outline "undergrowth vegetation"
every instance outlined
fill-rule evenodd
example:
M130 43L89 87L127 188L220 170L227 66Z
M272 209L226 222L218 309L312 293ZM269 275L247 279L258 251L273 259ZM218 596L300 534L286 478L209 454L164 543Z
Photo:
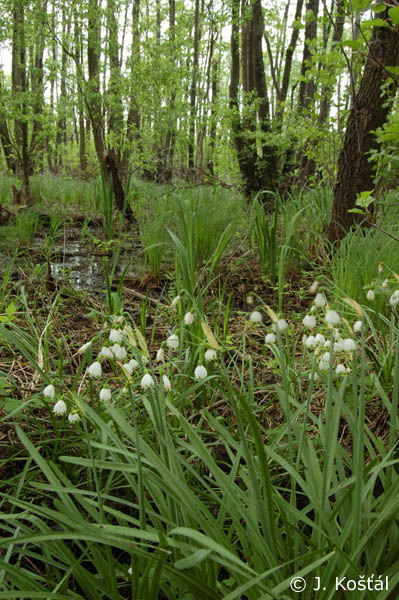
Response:
M36 598L230 600L346 598L346 583L373 576L378 598L393 598L399 587L397 566L399 490L399 469L397 453L399 375L397 241L376 229L352 231L337 250L322 244L321 234L329 220L331 193L318 189L285 199L260 195L249 205L232 191L205 187L172 190L131 181L128 197L138 222L129 228L114 209L109 188L96 183L40 181L35 206L18 211L3 228L19 240L3 272L0 302L1 469L3 482L0 497L0 598ZM65 208L75 206L85 213L79 224L88 253L101 253L105 278L98 289L76 291L50 268L62 242L65 252L69 223ZM145 256L145 274L131 283L127 266L119 265L125 253L132 260ZM34 265L22 247L32 245L41 234L41 263ZM92 230L91 210L102 210L101 230ZM45 221L38 197L53 198ZM13 207L4 184L0 181L0 197L5 206ZM356 598L370 598L370 592L357 587ZM139 235L141 246L135 255L132 240ZM395 235L385 216L380 225ZM308 585L296 594L301 577Z

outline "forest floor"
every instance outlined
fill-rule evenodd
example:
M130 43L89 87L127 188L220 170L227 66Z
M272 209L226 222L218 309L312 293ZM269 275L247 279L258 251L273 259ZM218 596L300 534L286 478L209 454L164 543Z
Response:
M98 315L107 310L105 270L113 256L112 245L106 240L100 219L93 214L74 214L70 211L61 215L63 224L52 238L50 247L45 247L49 234L50 221L48 213L39 213L39 223L30 246L20 246L9 282L9 298L18 295L21 286L29 303L30 315L23 311L17 311L13 321L20 330L30 330L33 320L38 332L43 332L48 324L49 308L59 294L56 310L51 312L51 326L53 338L61 340L67 357L63 365L64 384L71 385L78 363L78 349L97 334L100 324ZM226 252L219 264L216 276L210 288L210 294L204 304L204 312L211 307L223 287L223 298L229 298L229 343L231 348L239 344L246 331L246 351L253 356L256 401L259 409L260 421L267 431L278 429L285 420L285 415L275 395L274 385L279 379L279 368L272 362L265 359L264 330L248 329L246 316L252 311L254 299L259 298L266 305L275 307L277 303L277 287L264 277L259 261L250 248ZM138 226L127 225L121 232L118 259L111 287L116 293L123 272L123 308L132 320L138 322L145 302L146 317L143 335L151 340L147 345L151 354L155 355L169 329L169 316L159 312L159 306L167 310L171 298L170 289L174 287L174 266L155 275L146 267L142 251L143 247ZM5 418L0 425L0 444L14 446L17 441L12 421L7 420L7 415L40 391L42 384L35 369L24 356L9 346L3 349L0 367L2 374L2 393L7 397L0 411L0 417ZM294 263L285 274L284 291L284 313L295 326L297 336L301 335L301 321L313 298L308 291L319 270L301 269ZM367 404L366 419L371 431L382 439L386 438L389 414L381 402L371 400ZM18 410L18 423L33 435L31 410ZM312 410L316 415L324 410L325 391L321 389L312 399ZM11 260L8 239L4 235L0 260L3 272ZM222 402L218 404L218 412L231 419L231 408ZM39 404L35 411L35 416L44 420L48 408ZM302 349L298 344L296 363L301 363ZM49 361L56 361L57 353L55 347L49 357ZM221 310L218 325L222 326L223 314ZM48 428L51 433L52 424L48 421ZM43 432L40 426L39 440ZM342 430L342 442L346 436Z
M323 572L325 590L317 600L345 599L335 593L335 577L347 577L349 564L364 573L380 573L396 587L399 480L397 448L399 389L399 352L397 319L399 244L380 232L360 229L349 234L338 249L329 248L323 237L333 201L329 190L312 190L275 201L275 210L218 188L168 189L135 183L134 204L136 223L127 223L90 184L42 178L36 182L37 198L33 207L8 208L15 213L0 225L0 473L0 589L30 597L177 600L291 598L290 578L316 572L328 560ZM393 215L380 224L397 236ZM315 600L311 588L302 600ZM264 576L276 572L275 581Z

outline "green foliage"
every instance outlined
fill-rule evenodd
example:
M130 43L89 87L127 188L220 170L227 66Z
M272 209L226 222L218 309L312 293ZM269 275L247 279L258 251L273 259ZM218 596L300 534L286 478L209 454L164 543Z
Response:
M135 204L139 222L140 234L145 259L149 266L151 271L155 276L159 275L163 261L171 258L172 254L172 250L168 233L167 228L174 219L172 203L168 195L159 191L152 186L147 186L139 191L135 191Z
M399 160L398 156L399 142L399 118L395 112L388 120L383 127L375 131L379 141L378 147L370 152L370 160L373 165L375 174L376 188L384 190L397 187L398 180L397 175L399 168Z
M366 299L367 290L371 289L379 291L384 279L397 269L399 258L399 243L388 237L382 232L371 229L366 231L359 227L345 237L332 257L331 266L331 275L335 285L346 295L361 302L369 304ZM385 297L377 293L376 297L372 304L373 308L382 312L386 306ZM379 265L384 265L384 271L380 273L378 269Z
M276 200L271 224L269 217L265 212L265 208L259 193L255 198L252 205L252 219L251 234L255 237L261 263L263 274L269 277L272 284L274 284L277 276L277 271L279 251L278 236L278 224L279 202L277 198Z
M32 176L30 182L32 197L36 205L53 206L67 210L78 210L87 207L94 207L92 198L95 190L98 190L99 182L95 180L88 182L74 178L63 176L58 176L47 174Z
M127 597L210 600L217 598L257 600L261 597L285 600L292 598L290 583L293 577L302 577L314 583L319 576L325 588L318 592L322 600L336 598L336 578L357 579L359 574L377 572L382 578L389 577L390 593L398 587L396 546L399 500L398 460L395 456L399 383L399 353L397 315L393 312L391 320L382 318L378 332L368 314L359 308L362 322L361 336L345 359L352 372L337 378L333 372L333 351L328 369L320 372L319 384L315 378L315 355L305 348L298 364L297 332L276 328L276 338L268 348L280 370L272 392L280 405L284 421L272 432L261 424L264 408L258 404L253 359L246 349L244 337L214 368L211 378L194 382L184 363L184 351L160 367L147 363L155 384L143 390L139 380L145 371L142 361L131 375L114 359L107 378L112 384L112 401L98 403L95 380L64 395L70 410L79 412L81 423L68 424L64 415L57 418L57 437L34 442L20 426L15 427L20 441L18 476L7 482L0 496L0 519L2 528L1 597L11 596L68 598L81 592L89 600L107 596L114 599ZM365 406L372 399L382 401L391 419L387 444L378 439L365 418ZM22 332L0 326L0 333L32 360L36 352ZM390 365L391 377L382 384L381 367L366 361L370 332L376 344L376 355L392 352L382 363ZM137 326L123 323L137 358L149 352ZM168 392L156 379L167 368L173 384ZM226 416L214 410L213 403L222 400L228 411ZM193 409L203 393L208 404L200 411ZM305 600L313 599L313 584L300 595ZM193 410L182 412L178 403L192 404ZM382 350L380 333L388 337Z
M4 205L6 206L12 203L12 185L17 185L17 179L5 176L0 176L0 205Z
M2 274L2 280L0 290L0 312L6 311L7 319L5 319L10 321L15 311L15 304L16 303L12 302L6 306L9 301L10 296L12 292L10 284L11 278L15 269L15 265L18 255L16 251L8 263ZM0 321L4 322L2 317L0 317ZM9 307L13 307L14 305L14 310Z
M20 246L30 246L33 242L35 236L39 225L39 215L35 209L26 209L16 215L15 224L15 229L18 241Z
M213 275L223 253L230 242L233 234L233 226L231 222L226 227L212 243L213 251L199 274L199 268L201 264L198 248L199 239L202 229L197 227L198 215L191 211L191 207L178 199L179 218L178 229L181 233L181 239L172 231L168 230L176 248L175 261L175 275L177 288L180 292L185 291L192 303L195 299L200 314L202 310L202 302L211 283Z
M101 170L101 186L94 192L95 196L95 204L97 208L101 210L103 218L103 223L107 241L114 240L113 214L114 202L114 196L112 186L112 182L106 181L104 172Z
M210 262L220 248L220 241L227 228L231 223L231 235L243 229L245 207L243 199L239 196L215 186L206 186L195 189L185 189L174 191L165 191L164 187L145 184L138 186L135 182L133 195L140 228L140 235L144 248L145 255L152 272L158 275L163 260L173 257L173 243L168 230L181 240L186 251L190 252L191 272L194 273L198 265Z
M184 239L187 220L194 216L194 230L197 258L198 263L203 263L208 261L214 253L218 245L220 237L228 225L232 224L233 228L236 232L245 220L245 207L243 198L218 186L202 186L198 188L185 189L178 192L175 197L177 201L175 212L175 216L180 215L175 226L171 223L171 227L180 237Z

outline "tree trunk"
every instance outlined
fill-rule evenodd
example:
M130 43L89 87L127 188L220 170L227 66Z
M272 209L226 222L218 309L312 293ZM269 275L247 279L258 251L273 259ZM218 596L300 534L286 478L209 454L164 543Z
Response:
M124 149L122 159L122 170L124 177L127 173L133 144L136 140L139 149L141 149L140 130L140 113L137 100L136 87L136 75L138 71L138 67L140 60L140 34L139 27L140 5L140 0L134 0L132 7L132 43L131 54L129 58L130 68L130 91L129 106L126 125L126 138L127 142Z
M344 141L338 160L338 178L334 192L334 198L331 221L327 229L327 234L330 241L335 242L339 241L352 226L359 221L359 215L347 212L355 206L357 195L363 191L372 190L374 186L372 168L368 158L370 150L378 148L378 144L374 131L378 128L383 126L387 119L391 104L390 100L396 95L397 87L393 82L386 84L389 74L385 69L386 66L399 66L399 33L397 28L385 27L375 27L372 34L368 55L362 79L351 110L348 119ZM387 11L377 16L389 21ZM380 88L385 84L383 94ZM399 5L397 0L394 5Z
M81 78L83 57L82 38L80 30L80 21L79 14L76 9L74 16L74 35L75 57L75 61L77 85L76 93L77 97L79 131L78 135L79 143L79 162L81 174L83 176L87 175L88 159L87 161L86 140L85 120L84 109L84 103L82 91L82 76Z
M67 94L66 87L67 55L66 51L67 41L70 31L70 20L69 13L67 16L67 9L63 6L62 41L61 70L60 77L60 91L58 99L57 114L56 148L56 155L55 162L61 171L63 164L63 154L65 150L66 134L66 116Z
M209 95L211 87L211 68L213 57L214 44L217 38L217 34L213 29L213 24L208 40L208 47L205 74L205 89L202 94L202 108L199 122L197 138L197 146L198 150L197 155L197 180L199 183L201 176L202 178L204 163L204 142L206 138L208 125L208 117Z
M45 43L44 31L47 15L47 0L44 0L40 6L37 18L37 23L38 29L35 43L33 68L31 70L32 113L33 124L29 150L30 165L29 170L30 174L34 173L35 161L41 171L43 168L44 142L43 135L43 126L42 122L43 118L44 96L44 85L43 58Z
M107 0L107 10L108 48L108 54L110 70L110 75L106 97L106 101L108 110L108 134L111 139L111 146L117 147L116 154L118 164L120 164L121 156L121 148L123 128L123 107L121 95L122 92L121 87L122 84L121 75L119 54L117 9L115 0Z
M262 135L261 142L261 155L258 159L258 167L259 177L263 186L273 190L277 188L278 171L277 148L271 144L268 138L271 132L270 119L270 109L267 90L262 48L262 43L264 28L261 0L255 0L252 5L253 29L253 57L254 85L259 99L258 112L259 127Z
M298 99L298 112L301 114L309 114L309 108L313 100L316 89L316 85L314 76L305 79L307 71L312 67L312 55L313 51L312 46L313 41L317 39L317 23L319 0L308 0L306 7L306 20L304 46L301 70L301 78ZM313 139L306 142L298 154L299 174L299 183L301 187L304 186L308 178L314 174L316 165L314 159L309 159L306 153L306 149L314 145Z
M265 189L273 190L277 187L277 149L270 145L267 138L270 130L269 113L269 105L267 93L262 50L263 28L263 20L261 4L261 0L254 0L250 9L244 2L241 15L242 27L242 76L244 96L244 101L247 105L244 109L246 116L241 120L238 92L240 76L240 57L238 41L239 37L239 0L232 1L231 59L231 75L229 92L233 140L241 174L244 180L246 194ZM257 122L262 140L260 153L257 146ZM252 107L258 104L258 112ZM254 98L260 101L254 103Z
M88 87L86 101L93 133L94 140L97 156L102 167L106 172L105 160L104 121L103 122L101 95L100 88L100 75L99 71L100 51L101 29L101 9L98 4L98 0L89 0L88 13L88 42L87 46L88 68Z
M102 109L102 99L100 89L100 75L99 71L100 51L101 29L101 8L97 0L90 0L89 5L89 14L88 23L89 23L87 52L88 58L88 69L89 77L86 101L94 138L97 155L107 181L112 177L112 183L115 203L119 210L123 209L125 205L125 193L122 185L119 158L117 153L113 147L106 151L105 141L104 124ZM127 204L125 212L126 218L131 221L134 217L131 208Z
M190 177L194 177L195 155L194 156L195 136L196 114L197 84L199 61L199 42L200 38L199 15L199 0L195 0L194 27L193 52L193 59L192 74L190 90L190 101L189 134L188 161L188 166Z
M298 41L300 29L298 25L294 24L293 27L290 43L285 54L285 61L282 81L279 93L277 113L277 125L280 130L282 126L283 116L288 90L291 73L294 52ZM301 17L303 5L303 0L297 0L294 23L299 23Z
M313 77L306 79L306 73L311 66L312 52L312 42L317 38L317 24L319 0L308 0L306 7L306 20L304 44L302 64L301 67L301 77L298 100L298 112L301 113L307 110L313 98L315 90L315 82Z
M163 158L160 175L162 181L171 181L173 174L174 159L176 138L176 119L175 115L176 87L172 82L172 89L169 102L169 121L165 144L165 149L163 153ZM175 9L175 0L169 0L169 36L170 54L173 65L175 68L177 62L176 57L175 28L176 24Z
M343 0L336 0L336 16L334 26L331 51L334 51L335 47L342 39L345 17L345 8ZM332 95L334 86L332 82L322 85L319 114L319 124L323 126L329 115ZM334 73L334 68L332 65L329 69L330 72Z
M13 146L8 125L6 112L3 112L3 108L2 108L0 112L0 138L8 170L10 174L15 174L16 170L16 165ZM3 83L3 75L4 74L0 73L0 106L5 107L6 103L5 93Z
M212 59L211 78L211 97L210 120L209 138L208 159L207 169L212 176L214 175L214 152L216 141L216 128L217 124L216 117L216 107L218 92L218 62L216 58Z
M28 127L27 92L28 90L26 56L25 29L25 5L23 0L14 0L13 5L13 29L12 52L12 90L16 105L18 108L18 116L15 120L15 136L19 170L21 174L23 182L23 193L27 204L31 203L29 175L29 170Z

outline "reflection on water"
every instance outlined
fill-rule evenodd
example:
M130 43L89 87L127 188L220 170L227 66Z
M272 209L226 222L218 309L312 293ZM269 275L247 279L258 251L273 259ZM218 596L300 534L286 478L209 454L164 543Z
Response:
M104 264L105 254L100 251L93 252L85 239L76 239L72 241L56 242L51 249L51 273L55 280L61 282L66 282L75 289L86 289L94 291L102 291L105 287ZM117 280L128 263L134 258L134 262L129 267L125 276L129 279L136 278L142 267L137 247L132 246L129 253L121 253L118 259L118 265L115 271L115 276ZM43 249L45 246L45 238L39 234L34 241L32 252L34 262L44 263ZM10 262L10 257L0 253L0 274L4 273ZM112 257L108 258L110 270L112 267Z
M92 290L99 289L103 289L105 282L103 265L96 260L90 262L82 255L77 255L73 257L67 257L61 262L51 261L51 272L56 281L67 281L74 289L88 289Z
M78 241L75 241L53 249L51 263L51 271L54 278L59 281L67 281L74 289L103 290L105 286L104 265L104 256L91 255L86 245ZM131 260L131 256L120 255L115 273L116 279L120 276L126 266ZM138 276L138 266L136 260L135 264L131 264L127 271L126 277L130 279ZM109 258L109 268L112 269L111 258Z

